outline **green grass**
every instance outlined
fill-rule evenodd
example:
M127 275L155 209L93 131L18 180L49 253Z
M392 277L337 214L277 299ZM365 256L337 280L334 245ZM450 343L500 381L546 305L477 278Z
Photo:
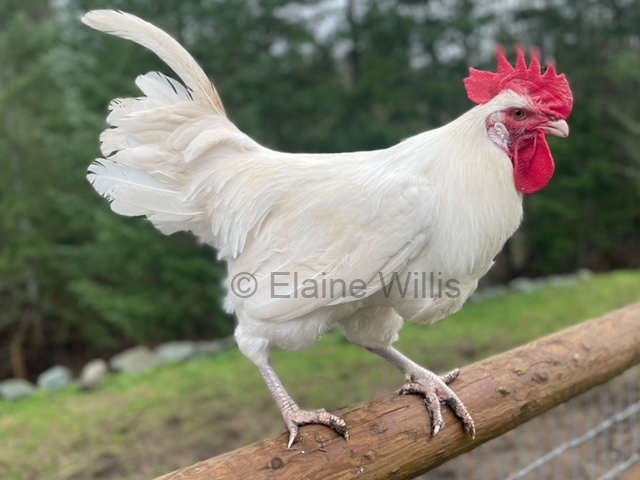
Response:
M42 479L65 480L150 478L283 431L281 418L255 367L234 348L212 358L202 358L179 365L170 365L137 375L113 375L100 391L86 393L74 388L51 394L42 393L18 402L0 402L0 477L4 480ZM397 347L423 365L438 371L471 362L640 300L640 271L620 271L594 277L573 287L547 288L526 294L512 293L504 297L468 305L458 314L433 326L406 325ZM274 360L277 369L292 394L304 408L335 408L366 400L397 389L403 381L401 374L377 357L346 342L338 332L325 336L314 349L297 352L276 352Z

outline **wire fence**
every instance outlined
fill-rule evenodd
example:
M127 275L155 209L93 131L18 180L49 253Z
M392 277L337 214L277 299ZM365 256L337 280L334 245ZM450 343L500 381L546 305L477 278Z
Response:
M640 480L640 366L636 366L609 382L580 395L521 426L419 477L422 480L578 480Z

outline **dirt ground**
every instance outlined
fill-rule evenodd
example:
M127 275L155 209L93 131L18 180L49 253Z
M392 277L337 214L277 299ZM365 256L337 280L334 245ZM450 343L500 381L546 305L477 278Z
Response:
M596 388L538 417L510 432L419 477L420 480L495 480L499 479L584 480L640 480L640 463L630 465L625 462L640 454L640 367L635 367L607 384Z

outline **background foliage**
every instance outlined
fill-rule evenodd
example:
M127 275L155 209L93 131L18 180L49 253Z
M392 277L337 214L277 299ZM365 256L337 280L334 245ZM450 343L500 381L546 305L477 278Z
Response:
M6 0L0 7L0 256L0 366L12 365L0 374L31 375L68 355L79 358L140 342L230 334L233 324L220 308L222 269L212 252L185 235L161 236L143 220L116 217L83 179L89 162L98 154L98 140L110 98L137 94L133 78L152 69L168 70L142 47L88 30L78 19L89 8L119 8L135 13L169 31L192 52L216 84L232 120L255 139L271 147L291 151L332 152L386 147L406 137L447 122L471 107L461 83L470 65L493 69L495 43L537 45L568 75L576 98L569 139L552 143L558 171L548 189L525 200L525 224L506 248L492 276L495 282L521 275L542 275L587 267L598 271L640 265L640 33L640 7L635 0L555 0L482 2L478 0L334 0L325 2L276 0L67 0L62 2Z

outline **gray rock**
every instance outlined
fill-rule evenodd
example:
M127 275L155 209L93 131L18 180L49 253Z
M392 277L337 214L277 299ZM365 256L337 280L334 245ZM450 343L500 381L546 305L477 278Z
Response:
M159 360L147 346L141 345L124 351L112 357L109 362L111 369L118 372L131 373L140 372L154 367L159 364Z
M66 367L57 365L48 369L39 375L36 382L38 387L43 390L52 391L63 389L70 385L72 382L72 375L70 370Z
M514 290L525 293L529 293L542 287L542 282L532 279L523 277L519 277L509 282L509 287Z
M0 397L1 397L7 400L16 400L30 396L36 391L36 387L29 381L21 379L9 379L4 381L0 382Z
M218 340L210 340L206 341L198 341L196 345L197 354L201 356L212 356L217 354L223 350L224 348Z
M575 274L577 278L581 281L587 280L593 276L593 272L590 270L586 268L582 268L578 270L577 270Z
M483 301L483 297L482 299L480 292L476 292L470 296L466 301L467 304L470 304L479 303Z
M480 294L482 298L486 299L502 297L508 293L508 288L503 285L498 285L494 286L487 287L481 290Z
M206 341L200 341L196 343L196 349L198 355L207 356L211 356L215 355L224 350L236 344L234 336L230 336L225 338Z
M108 374L108 367L106 362L101 359L94 359L87 363L83 368L80 374L79 381L79 385L86 390L91 390L100 387L104 382Z
M549 285L553 287L562 287L573 286L579 283L579 278L575 275L568 274L566 275L552 275L547 278Z
M196 355L196 344L191 341L174 341L172 342L168 342L157 346L154 351L156 356L161 362L170 363L176 363L185 361Z

